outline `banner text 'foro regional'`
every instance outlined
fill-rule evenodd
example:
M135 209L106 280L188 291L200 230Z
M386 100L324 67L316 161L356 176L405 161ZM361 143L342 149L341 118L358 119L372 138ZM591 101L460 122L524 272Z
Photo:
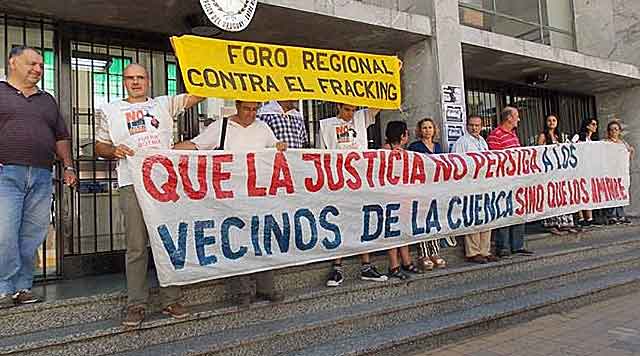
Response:
M251 101L259 101L297 99L315 99L383 109L398 109L401 104L400 75L400 60L396 57L359 53L212 39L188 35L171 38L181 69L187 91L192 95Z
M170 150L139 152L128 158L137 196L148 230L160 285L179 285L362 254L446 237L463 235L585 210L629 205L629 155L624 145L605 143L589 143L527 147L512 150L425 155L416 152L380 150L351 151L290 150L281 154L276 152L180 151Z

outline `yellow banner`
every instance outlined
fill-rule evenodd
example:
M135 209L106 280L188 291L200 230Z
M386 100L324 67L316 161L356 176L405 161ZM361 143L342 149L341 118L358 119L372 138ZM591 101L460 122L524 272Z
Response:
M398 109L401 104L400 75L400 62L397 57L348 52L222 40L187 35L171 38L181 69L187 91L191 94L199 96L252 101L316 99L384 109Z

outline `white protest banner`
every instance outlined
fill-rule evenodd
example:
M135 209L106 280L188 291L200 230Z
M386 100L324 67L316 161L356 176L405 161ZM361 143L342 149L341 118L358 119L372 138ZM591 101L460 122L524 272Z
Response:
M581 143L460 154L424 155L412 152L379 150L349 151L292 150L280 154L273 151L251 152L205 151L141 151L129 159L137 196L143 211L161 285L181 285L212 279L304 264L386 249L421 241L485 230L590 209L628 205L629 169L628 154L624 146L610 143Z

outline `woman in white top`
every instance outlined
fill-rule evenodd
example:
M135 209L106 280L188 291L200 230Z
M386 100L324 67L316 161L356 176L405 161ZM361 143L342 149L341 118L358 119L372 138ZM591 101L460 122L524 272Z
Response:
M635 153L635 149L624 140L622 139L621 135L622 131L622 127L621 123L617 120L612 120L607 126L607 138L603 141L618 144L623 144L629 153L629 159L631 160ZM623 207L616 207L607 209L607 219L609 224L627 224L632 222L625 215Z

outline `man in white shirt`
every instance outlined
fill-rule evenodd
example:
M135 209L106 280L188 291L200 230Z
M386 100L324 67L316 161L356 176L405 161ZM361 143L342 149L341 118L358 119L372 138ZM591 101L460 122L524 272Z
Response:
M198 136L190 140L175 145L174 149L193 150L210 150L217 149L231 151L257 151L275 147L279 152L287 149L287 143L277 140L274 134L267 124L255 118L260 103L236 100L237 114L222 120L218 120L210 125ZM251 276L243 276L233 277L230 282L232 291L241 306L246 307L250 304L254 297L251 292L250 280L252 276L256 283L256 297L275 302L283 300L285 296L274 290L273 273L272 270L257 273ZM226 122L226 130L223 128Z
M490 254L491 236L491 230L469 234L465 236L465 254L468 261L476 263L484 264L488 262L496 262L498 258ZM456 141L453 147L453 152L458 153L484 151L489 151L487 143L480 134L482 127L482 119L478 116L470 116L467 121L467 133Z
M368 109L356 110L356 106L338 103L338 116L325 119L320 121L320 132L322 147L329 149L349 149L366 150L368 146L367 128L371 125L375 123L375 118L381 109L366 108ZM369 254L361 254L361 280L379 281L382 282L387 281L388 277L378 272L374 265L370 264L370 258ZM344 279L341 259L336 259L326 284L329 287L336 287L341 285Z
M148 241L148 234L140 207L137 200L133 186L133 180L128 171L128 156L133 156L137 149L146 148L171 148L173 141L173 120L179 115L205 98L183 94L175 96L164 96L153 98L147 96L150 83L147 70L143 66L136 64L131 64L123 71L124 85L128 95L126 99L114 101L103 106L96 111L96 152L99 157L118 160L118 187L120 204L125 223L125 237L127 248L126 269L128 300L127 314L122 324L126 326L137 326L142 323L149 294L147 285ZM186 318L190 314L180 302L182 295L179 287L159 288L163 306L163 313L179 319Z

